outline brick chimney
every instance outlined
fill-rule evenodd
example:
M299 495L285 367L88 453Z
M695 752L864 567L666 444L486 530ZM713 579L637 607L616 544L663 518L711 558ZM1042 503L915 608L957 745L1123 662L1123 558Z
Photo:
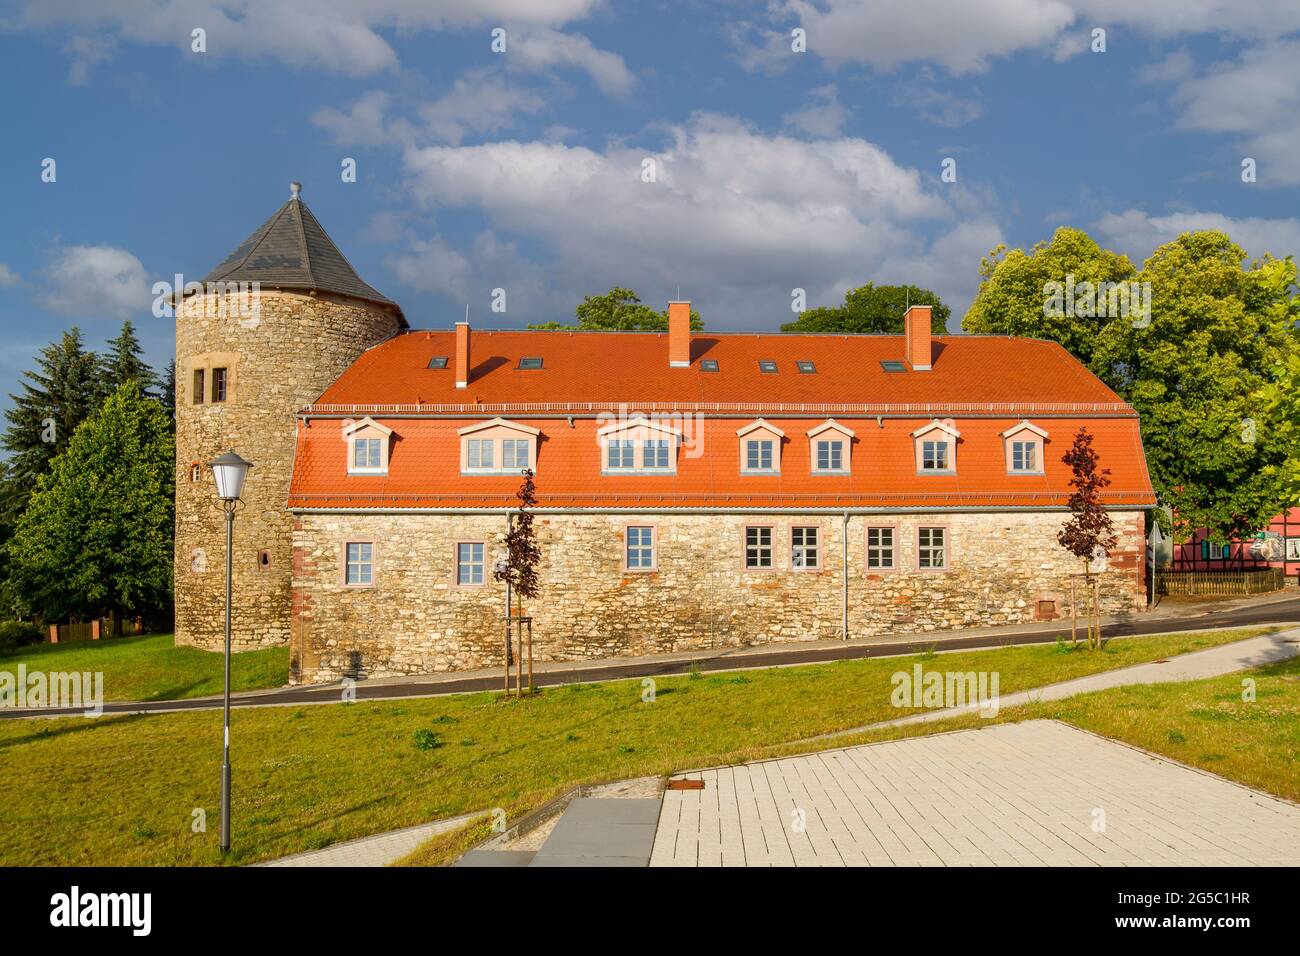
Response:
M691 306L689 301L670 301L668 305L669 349L669 363L671 367L690 367L690 318Z
M470 359L470 324L466 321L456 322L455 359L455 387L459 389L467 388L469 379Z
M930 370L932 366L932 352L931 331L932 307L927 305L913 305L906 310L904 321L905 357L908 364L914 371Z

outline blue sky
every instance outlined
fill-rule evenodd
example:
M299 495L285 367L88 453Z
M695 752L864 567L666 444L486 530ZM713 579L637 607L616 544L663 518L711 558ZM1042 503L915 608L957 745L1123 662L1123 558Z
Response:
M1300 253L1300 3L1259 1L1242 11L1226 0L927 0L625 3L590 0L262 0L48 0L28 5L0 1L0 77L7 135L0 149L0 394L11 392L37 349L76 323L95 347L131 317L159 366L172 352L172 322L150 314L155 280L199 279L287 198L290 179L304 183L303 196L365 280L401 303L413 327L445 327L469 309L474 324L500 328L569 317L580 296L627 284L658 308L680 288L715 329L772 329L791 318L791 290L806 289L808 305L829 304L863 281L912 282L937 290L953 308L955 329L977 285L979 259L997 242L1027 247L1068 223L1138 260L1187 228L1225 228L1251 255ZM506 313L489 312L493 288L506 289ZM357 160L357 183L340 181L344 158ZM1240 181L1244 157L1256 160L1257 182ZM56 160L57 182L41 182L44 158ZM943 159L956 160L957 182L941 181ZM806 30L806 52L791 51L793 28ZM206 53L191 51L193 29L205 30ZM491 51L495 27L505 29L506 52ZM1094 28L1105 29L1105 52L1092 52ZM642 181L645 160L654 160L655 181Z

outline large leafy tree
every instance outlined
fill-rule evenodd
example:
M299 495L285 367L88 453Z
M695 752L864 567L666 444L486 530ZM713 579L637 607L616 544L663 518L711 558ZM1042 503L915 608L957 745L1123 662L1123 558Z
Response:
M531 324L530 329L566 329L620 331L665 331L669 328L667 311L659 312L642 303L636 293L624 287L614 287L607 294L596 296L586 296L574 311L578 320L576 325L557 322ZM691 310L691 329L697 331L702 330L704 326L698 312Z
M42 477L7 546L9 571L14 586L34 612L48 620L150 610L165 605L171 592L173 531L174 440L171 424L158 402L142 395L135 381L127 381L106 400L101 409L74 432L66 450L52 461L50 471Z
M101 387L104 395L111 394L128 380L134 380L145 395L160 384L152 369L142 358L143 351L131 320L125 320L118 335L108 342L108 350L101 358Z
M814 308L803 312L798 320L781 326L783 332L806 333L902 333L907 305L930 305L932 309L931 329L936 334L945 334L951 311L934 292L915 286L876 285L870 282L846 293L844 303L838 306Z
M1205 526L1217 539L1249 533L1296 500L1284 488L1283 477L1298 453L1283 397L1288 369L1300 353L1295 262L1267 257L1245 266L1245 253L1220 231L1188 233L1154 251L1137 278L1151 287L1151 322L1111 320L1096 337L1092 369L1131 403L1142 417L1144 441L1156 489L1173 508L1181 532Z
M42 349L38 355L36 369L26 372L21 394L10 396L11 403L5 414L7 425L0 439L0 446L9 455L0 506L5 520L15 521L53 458L64 451L75 429L94 412L101 398L98 357L85 349L80 329L73 327L59 341Z
M1040 338L1056 341L1086 364L1090 364L1096 337L1108 319L1094 316L1096 309L1055 308L1050 299L1055 285L1133 281L1137 271L1127 257L1102 248L1082 230L1061 226L1049 242L1039 242L1028 252L999 245L980 261L981 286L961 325L966 332Z
M984 281L962 325L967 331L1043 337L1060 342L1139 411L1151 479L1165 504L1173 506L1179 536L1202 526L1218 539L1251 532L1297 499L1285 476L1295 473L1297 450L1286 386L1300 348L1295 262L1267 257L1249 264L1242 250L1220 231L1188 233L1157 249L1136 273L1125 257L1102 249L1080 230L1059 229L1051 243L1037 245L1031 254L999 247L983 263ZM1151 293L1149 313L1070 314L1049 308L1049 282L1065 282L1072 275L1074 282L1136 282Z

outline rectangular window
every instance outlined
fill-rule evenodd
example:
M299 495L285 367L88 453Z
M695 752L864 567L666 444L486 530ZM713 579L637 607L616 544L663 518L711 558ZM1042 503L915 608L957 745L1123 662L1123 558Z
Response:
M922 446L922 470L949 470L948 441L923 441Z
M373 584L373 544L368 542L346 543L346 573L345 582L349 585L368 585Z
M746 442L746 470L755 471L773 470L774 454L774 441L769 439L751 440Z
M1034 472L1038 470L1037 457L1037 443L1030 441L1014 441L1012 445L1012 471Z
M204 402L205 386L205 371L202 369L197 369L193 371L192 386L192 404L201 404Z
M642 442L643 468L647 469L664 470L669 469L669 439L653 439Z
M843 442L838 440L817 440L816 445L816 467L818 471L838 471L843 470Z
M816 569L820 567L819 558L819 527L792 527L791 532L792 556L792 567L804 569Z
M893 569L895 565L895 529L891 527L867 528L867 565L868 569L880 570Z
M353 441L353 460L352 464L354 469L379 469L381 465L381 439L375 438L360 438Z
M456 580L458 585L480 585L484 583L485 560L484 561L485 547L484 542L463 542L457 544L457 567Z
M467 469L491 469L495 467L494 440L488 439L468 439L467 444Z
M946 558L946 528L923 528L918 529L918 566L922 569L943 569L947 567Z
M626 530L626 569L653 569L655 565L654 558L654 528L649 526L629 526Z
M773 567L772 527L747 527L745 531L745 568L750 569L769 569Z
M633 470L635 466L635 448L633 440L623 439L608 439L607 444L607 469L612 470Z
M530 467L530 441L526 439L504 439L502 443L503 451L503 469L520 470Z
M212 368L212 402L222 402L226 401L227 395L227 368Z

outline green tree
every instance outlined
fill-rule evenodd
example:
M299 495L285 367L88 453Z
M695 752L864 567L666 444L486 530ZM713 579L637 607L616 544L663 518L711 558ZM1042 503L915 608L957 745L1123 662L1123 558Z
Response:
M540 330L565 329L621 331L666 331L668 327L668 311L659 312L643 304L634 291L623 287L615 287L603 296L585 296L575 310L577 325L554 322L532 324L528 328ZM691 310L691 330L701 331L704 327L698 312Z
M1047 338L1061 343L1139 412L1147 461L1154 486L1164 503L1174 508L1179 536L1202 526L1219 540L1253 531L1296 499L1285 483L1296 467L1295 407L1286 400L1300 343L1296 263L1269 257L1247 264L1244 252L1220 231L1190 232L1158 248L1137 272L1124 256L1102 249L1081 230L1063 228L1028 254L998 246L982 264L983 283L962 325L967 331ZM1077 308L1052 309L1050 284L1069 282L1082 291L1084 283L1136 283L1142 308L1116 309L1078 291Z
M1096 316L1096 308L1052 308L1051 298L1056 286L1126 282L1133 280L1137 271L1127 257L1102 248L1082 230L1061 226L1049 242L1039 242L1028 252L999 245L980 261L981 285L961 325L966 332L1040 338L1058 342L1087 365L1091 362L1095 339L1107 320Z
M876 285L870 282L846 293L843 305L810 309L802 313L798 320L781 325L782 332L805 333L879 333L902 334L904 327L904 317L907 305L930 305L932 309L931 329L934 334L946 334L950 310L933 291L914 286Z
M117 337L108 342L108 352L101 357L101 386L103 395L111 394L128 380L135 380L143 395L148 393L160 384L152 369L142 358L143 351L131 320L125 320Z
M174 422L175 418L176 390L176 375L175 362L173 358L168 364L160 386L160 401L167 414Z
M1187 233L1157 249L1144 265L1137 281L1151 285L1150 321L1111 319L1096 338L1092 369L1136 408L1142 418L1144 443L1153 480L1165 503L1173 506L1179 533L1205 526L1217 540L1252 532L1294 501L1284 486L1288 465L1296 456L1294 421L1285 403L1289 372L1300 353L1300 299L1295 295L1296 263L1267 257L1245 265L1245 253L1220 231Z
M141 395L137 383L128 380L107 399L100 410L74 432L66 450L52 461L50 471L42 477L7 546L11 581L32 610L47 620L151 610L168 602L172 583L174 441L171 425L159 403Z
M75 429L91 415L99 404L98 359L94 353L85 350L80 330L74 327L63 334L61 340L42 349L37 358L37 369L25 372L21 395L10 395L11 405L5 412L7 426L0 438L0 445L9 455L5 479L0 489L0 510L9 522L15 521L35 488L38 478L47 471L50 461L65 450Z

